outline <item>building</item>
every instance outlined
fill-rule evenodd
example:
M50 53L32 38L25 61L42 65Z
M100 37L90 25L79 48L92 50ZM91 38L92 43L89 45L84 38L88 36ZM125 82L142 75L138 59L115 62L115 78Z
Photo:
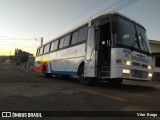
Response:
M27 68L29 68L33 69L34 68L34 64L35 56L34 58L33 54L29 54L29 60L27 62Z
M153 66L154 74L152 79L155 80L160 80L160 41L153 40L149 40L150 45L152 54L153 56Z

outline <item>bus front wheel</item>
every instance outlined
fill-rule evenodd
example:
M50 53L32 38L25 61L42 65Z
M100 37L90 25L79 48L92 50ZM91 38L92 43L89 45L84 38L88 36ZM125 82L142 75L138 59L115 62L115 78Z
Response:
M80 83L84 85L91 85L92 81L91 78L88 78L84 76L84 66L82 66L84 65L80 66L79 71L78 71Z

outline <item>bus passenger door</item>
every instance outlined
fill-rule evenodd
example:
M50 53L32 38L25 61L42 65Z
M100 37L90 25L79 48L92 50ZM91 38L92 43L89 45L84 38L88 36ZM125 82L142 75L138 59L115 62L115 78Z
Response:
M88 32L88 37L86 45L86 50L85 59L84 74L85 77L96 77L96 71L95 73L96 69L95 65L96 59L94 58L96 58L95 43L95 28L93 24L89 29Z
M101 77L105 78L103 77L107 78L110 77L110 66L111 50L111 35L110 24L110 20L107 20L102 23L101 24L99 27L99 31L98 35L99 34L97 42L98 40L99 42L97 44L98 57L97 62L97 69L98 73L97 71L98 77L102 78Z

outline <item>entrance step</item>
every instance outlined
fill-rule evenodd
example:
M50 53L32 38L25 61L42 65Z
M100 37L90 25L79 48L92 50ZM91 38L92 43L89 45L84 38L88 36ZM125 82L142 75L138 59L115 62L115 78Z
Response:
M100 71L99 73L101 77L105 77L110 76L110 71Z
M102 66L101 69L103 71L110 71L110 66Z

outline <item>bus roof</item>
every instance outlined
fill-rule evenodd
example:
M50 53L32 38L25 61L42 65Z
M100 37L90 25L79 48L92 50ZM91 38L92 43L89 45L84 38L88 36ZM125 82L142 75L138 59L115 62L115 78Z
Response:
M84 26L90 23L90 22L94 23L94 22L103 18L108 17L115 15L121 16L122 17L140 26L144 29L146 30L142 25L137 22L122 14L117 12L112 12L114 13L108 13L102 14L93 18L90 18L90 20L88 20L82 23L76 27L73 28L67 32L63 33L62 35L58 36L51 40L42 45L39 46L38 48L39 48L46 45L47 44L54 41L59 39L64 36L70 33L75 31L75 30Z

